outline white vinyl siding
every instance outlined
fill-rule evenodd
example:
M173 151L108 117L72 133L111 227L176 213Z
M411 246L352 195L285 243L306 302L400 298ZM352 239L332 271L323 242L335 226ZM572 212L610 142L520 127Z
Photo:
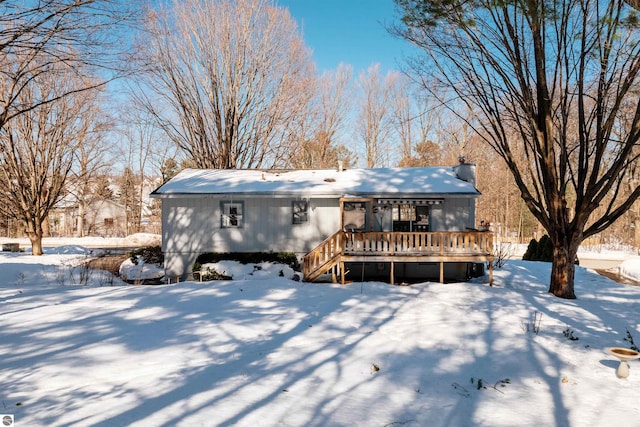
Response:
M326 198L309 198L307 206L307 222L292 225L292 202L300 200L295 198L261 197L245 197L242 201L242 214L236 227L223 227L222 218L225 208L222 202L232 202L227 198L210 197L168 198L163 200L162 230L167 274L174 277L191 271L191 266L199 254L206 252L292 252L301 257L341 228L339 200ZM457 198L445 198L442 204L429 206L429 231L463 231L468 227L473 227L473 199ZM381 210L378 227L384 229L390 228L391 210Z

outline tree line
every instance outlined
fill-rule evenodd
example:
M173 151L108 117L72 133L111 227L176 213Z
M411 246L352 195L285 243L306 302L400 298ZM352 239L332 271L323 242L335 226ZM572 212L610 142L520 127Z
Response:
M454 165L460 156L478 164L478 187L482 194L475 216L491 222L499 237L522 241L542 232L550 235L555 251L550 291L559 296L573 298L573 262L578 245L587 237L638 243L640 221L637 167L640 112L637 83L640 61L637 11L626 3L589 0L524 2L395 0L400 15L388 32L418 47L422 54L406 60L403 72L383 72L376 63L356 74L347 63L319 75L297 24L288 11L270 0L189 0L148 4L110 0L44 0L36 2L0 1L0 213L17 222L32 242L34 255L40 254L49 214L65 198L73 197L82 217L104 176L113 176L115 166L130 183L131 199L143 200L148 177L170 178L179 168L334 168L340 159L346 167L417 166ZM126 223L140 223L141 209L135 208Z

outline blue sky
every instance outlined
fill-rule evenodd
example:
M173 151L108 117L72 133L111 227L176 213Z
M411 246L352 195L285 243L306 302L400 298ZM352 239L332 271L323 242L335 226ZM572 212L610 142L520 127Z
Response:
M412 49L406 41L398 39L390 35L385 28L399 19L393 0L276 0L278 5L288 9L301 28L307 45L313 50L313 57L319 73L336 68L340 62L352 65L356 75L374 63L379 62L383 73L391 69L398 69L403 63L403 57L409 55Z

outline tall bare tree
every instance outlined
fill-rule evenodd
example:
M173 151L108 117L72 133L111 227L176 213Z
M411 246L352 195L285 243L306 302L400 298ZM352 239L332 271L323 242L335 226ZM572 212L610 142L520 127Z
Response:
M125 167L122 175L117 179L118 183L117 200L125 207L125 235L129 235L138 232L140 228L141 202L139 195L139 189L142 185L139 176L133 172L131 168Z
M343 160L345 168L353 160L350 152L340 141L341 132L344 127L352 102L353 89L351 84L352 74L352 67L341 63L336 70L326 72L316 78L314 85L309 87L309 91L316 91L315 96L310 99L306 115L307 119L303 121L297 120L292 122L290 136L292 140L290 143L296 154L290 160L289 166L296 168L325 168L336 167L338 160Z
M187 0L173 2L170 10L150 11L148 18L147 32L140 47L143 64L151 64L141 86L140 99L172 141L190 157L198 167L209 168L267 167L290 155L284 142L289 121L298 119L309 97L307 87L313 77L313 68L310 52L305 46L296 24L287 10L277 7L269 0Z
M65 73L53 64L54 70L48 70L33 77L16 98L16 103L34 106L7 122L0 133L0 186L6 194L5 203L0 206L0 210L7 215L20 221L31 242L33 255L42 255L43 226L51 210L64 194L66 183L74 161L74 154L78 145L84 141L92 130L93 123L85 118L90 117L95 97L84 89L92 84L77 78L75 74ZM74 89L83 88L82 93L75 91L76 96L68 95L74 93ZM36 100L47 100L42 102Z
M157 127L154 118L149 116L146 110L139 110L136 105L123 105L119 119L120 127L121 143L117 148L117 156L127 168L123 173L126 178L119 181L127 181L127 185L135 184L137 191L137 203L127 200L128 209L137 209L127 214L138 225L142 223L143 216L148 212L147 208L155 203L149 200L147 196L152 189L158 186L154 179L162 175L163 166L175 154L175 147L167 139L163 131ZM132 193L131 189L127 188L127 192ZM132 179L131 174L135 175L135 179Z
M112 118L100 107L104 99L103 94L96 90L90 93L91 101L83 113L82 121L87 129L79 135L80 139L74 146L74 161L67 181L66 190L77 204L77 227L74 234L83 238L89 230L87 226L86 219L89 207L96 202L103 200L104 191L99 191L99 186L103 183L99 180L106 174L112 160L108 154L109 148L107 133L112 130L114 125Z
M406 75L402 75L394 89L393 127L398 135L401 149L401 158L398 167L433 166L441 164L441 145L433 141L437 136L437 122L442 119L441 114L448 111L439 107L437 98L415 87Z
M412 162L414 143L414 135L415 109L411 94L410 81L404 76L400 76L398 83L395 87L392 95L394 107L392 111L392 125L396 132L399 138L402 157L400 162L401 166L410 166Z
M394 86L398 79L398 74L394 72L389 72L382 77L379 64L374 64L365 71L361 72L358 80L361 91L361 98L359 114L356 120L356 130L359 137L364 144L364 148L366 159L366 167L370 168L389 165L388 150L389 139L393 129L393 102Z
M119 56L126 44L122 42L120 29L132 21L134 16L133 9L129 9L126 1L106 0L42 0L38 1L2 0L0 4L0 129L9 120L38 106L84 90L91 90L120 75ZM71 72L79 76L91 75L91 79L84 79L85 87L74 86L67 92L57 93L55 98L20 97L21 92L28 89L31 80L52 71L56 73ZM103 80L96 80L95 69L101 69Z
M499 155L508 167L528 208L548 233L554 247L549 292L561 298L574 298L574 264L578 248L583 239L605 230L631 207L640 195L639 186L623 196L619 191L638 159L637 145L640 138L640 100L636 91L640 69L640 44L635 13L622 1L579 0L565 1L546 0L497 2L488 0L470 2L454 0L431 1L415 0L395 0L404 12L403 26L396 28L398 32L424 50L430 61L413 63L417 75L431 75L435 71L443 83L453 90L477 117L473 124L475 130ZM628 108L633 112L630 120L622 120ZM621 197L607 197L616 193Z

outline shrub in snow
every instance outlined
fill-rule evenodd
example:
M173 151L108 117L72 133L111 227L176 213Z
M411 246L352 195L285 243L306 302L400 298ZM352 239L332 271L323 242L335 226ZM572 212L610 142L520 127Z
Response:
M296 280L297 274L292 268L287 265L270 262L266 262L246 264L237 261L225 260L213 263L207 263L200 266L200 270L193 270L202 272L203 281L216 280L259 280L268 279L276 277L283 277L289 279Z
M283 277L294 280L300 280L300 276L295 271L299 269L299 263L297 257L294 253L282 252L277 253L269 252L251 252L249 253L204 253L198 256L194 265L192 271L201 275L203 281L218 280L229 280L264 279L276 277Z
M164 256L160 246L154 246L150 247L145 247L134 250L129 253L130 257L132 263L137 264L139 258L143 261L148 264L156 264L161 265L164 261Z
M287 252L236 252L230 253L209 252L198 255L192 271L200 271L201 265L230 260L236 261L242 264L258 264L264 262L269 262L287 265L295 270L299 270L299 264L297 256L293 253Z
M537 249L538 243L536 239L531 239L524 254L522 259L525 260L532 260L535 255L537 251Z
M511 258L514 252L514 247L510 244L505 244L501 242L494 246L494 268L502 268L506 263L507 259Z
M227 276L224 272L219 272L215 270L211 270L211 265L205 265L205 267L200 269L201 275L201 281L224 280L231 280L232 278L231 276Z
M75 259L61 263L67 268L59 271L56 280L61 285L66 285L68 280L70 284L77 285L87 285L91 278L93 270L89 266L88 262L89 258L85 256L81 259Z
M534 239L531 240L523 257L523 260L538 261L552 262L553 258L553 246L551 241L548 235L543 235L539 242Z
M149 247L137 249L130 253L130 257L121 264L119 270L120 277L126 282L140 284L147 282L156 282L164 277L164 266L163 268L164 258L161 249L158 245L153 247Z
M575 336L574 335L574 331L568 327L563 331L563 335L566 336L564 337L571 341L577 341L579 338Z

